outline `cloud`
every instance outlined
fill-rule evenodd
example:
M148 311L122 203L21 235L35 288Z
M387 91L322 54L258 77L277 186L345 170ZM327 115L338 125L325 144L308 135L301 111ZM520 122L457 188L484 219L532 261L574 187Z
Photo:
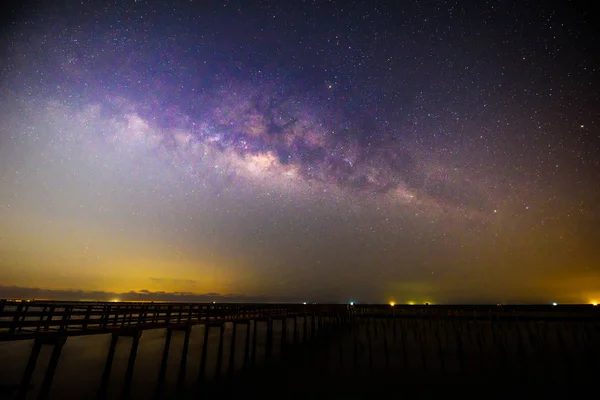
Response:
M170 278L162 278L152 277L149 279L157 283L164 284L183 284L194 285L198 282L195 280L184 279Z
M44 299L53 300L76 301L86 300L93 301L109 301L117 299L121 301L151 301L182 302L209 302L252 303L284 302L295 303L299 302L302 300L288 297L253 296L230 294L222 294L214 292L206 293L150 291L146 289L121 293L100 291L85 291L74 289L60 290L11 286L0 286L0 298Z

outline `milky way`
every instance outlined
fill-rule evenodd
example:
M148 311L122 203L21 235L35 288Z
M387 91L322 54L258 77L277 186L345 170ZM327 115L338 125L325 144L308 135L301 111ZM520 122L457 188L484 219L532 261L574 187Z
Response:
M240 2L90 3L59 9L38 5L14 9L2 34L2 129L0 133L0 224L0 276L7 285L67 290L219 293L284 299L434 301L588 301L600 281L597 256L599 192L598 102L594 33L584 11L567 4L539 5L505 1L464 6L452 2L392 3L260 2L252 6Z

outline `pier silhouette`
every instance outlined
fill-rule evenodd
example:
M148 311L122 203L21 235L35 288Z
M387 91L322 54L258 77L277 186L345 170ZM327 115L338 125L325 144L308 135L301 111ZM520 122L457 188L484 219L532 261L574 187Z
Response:
M303 392L378 390L391 390L401 384L434 383L491 383L500 381L518 383L592 383L598 371L600 308L593 306L441 306L309 304L221 304L112 302L10 301L4 299L0 304L0 341L33 343L19 382L1 382L5 387L14 389L14 398L60 398L66 386L54 387L53 383L64 348L71 338L96 335L111 338L104 351L102 368L93 391L98 398L196 398L204 393L218 393L222 395L265 391L265 386ZM143 336L162 331L160 356L156 361L157 374L145 379L146 396L135 391L134 377L139 369L149 367L147 361L139 367L140 342ZM127 352L124 371L116 372L113 367L118 346ZM48 348L50 355L45 367L38 366L42 348ZM191 360L200 363L191 378L189 367ZM34 371L44 369L43 377L34 383ZM202 335L192 341L192 330L201 328ZM69 398L78 397L72 390Z

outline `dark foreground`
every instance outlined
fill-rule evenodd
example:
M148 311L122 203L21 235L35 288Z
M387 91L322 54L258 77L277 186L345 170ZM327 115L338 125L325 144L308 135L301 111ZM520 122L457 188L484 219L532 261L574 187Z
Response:
M198 398L210 393L223 397L246 396L281 397L291 393L393 393L408 387L418 388L421 393L439 385L493 386L498 390L525 385L534 385L547 388L553 385L577 385L594 383L600 371L600 309L592 306L487 307L407 306L302 306L289 307L287 316L278 315L272 318L262 315L238 322L235 337L232 320L212 321L207 335L205 323L190 326L187 344L179 321L177 330L172 330L168 356L165 363L165 342L170 328L147 329L141 336L135 358L134 368L130 366L132 338L119 338L104 398ZM98 398L112 333L68 338L60 357L51 387L47 394L49 398ZM33 344L33 340L0 342L0 398L16 398ZM26 398L39 398L52 350L44 347L25 394ZM129 391L123 390L128 369L133 369Z

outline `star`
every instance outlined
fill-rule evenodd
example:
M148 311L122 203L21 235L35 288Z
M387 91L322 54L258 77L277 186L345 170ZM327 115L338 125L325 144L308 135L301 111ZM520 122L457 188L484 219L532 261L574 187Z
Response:
M493 25L484 2L459 10L443 4L374 1L367 4L270 2L223 7L220 1L201 2L122 2L107 8L93 3L79 8L39 4L12 14L2 37L0 128L0 278L1 284L110 293L108 299L139 290L166 297L180 293L238 293L241 297L265 295L297 303L320 296L334 302L389 302L390 298L498 302L498 298L533 302L557 299L584 303L597 296L595 245L598 241L598 137L593 131L600 123L593 99L597 99L598 72L589 66L596 58L592 21L576 9L564 14L554 2L495 4ZM541 58L540 43L549 45Z

